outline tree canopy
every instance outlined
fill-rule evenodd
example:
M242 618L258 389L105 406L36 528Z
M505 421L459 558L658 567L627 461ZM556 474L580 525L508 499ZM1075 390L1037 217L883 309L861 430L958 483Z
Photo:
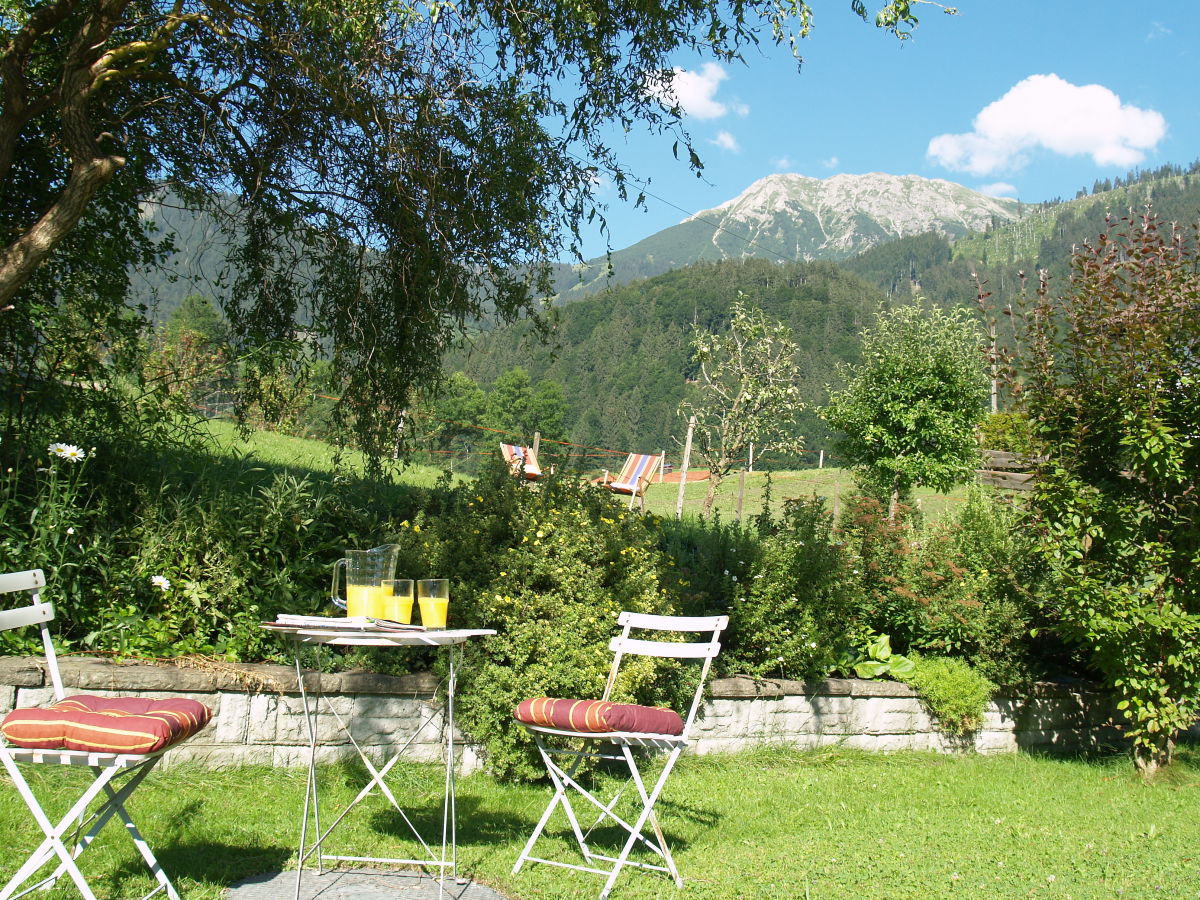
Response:
M631 0L536 1L517 7L489 0L408 3L378 0L0 0L0 304L14 306L0 318L0 341L10 362L62 307L65 278L74 273L92 299L91 321L112 317L122 305L131 265L151 265L166 248L147 235L141 204L171 196L224 217L233 233L227 318L243 349L274 348L255 355L248 374L266 374L308 354L331 353L345 403L367 450L387 447L413 385L436 378L441 352L469 321L487 312L504 321L538 311L550 259L577 246L580 225L599 212L591 190L601 172L625 195L628 174L605 137L605 125L642 126L674 138L693 168L701 168L670 94L675 53L693 52L731 62L760 40L784 41L808 34L811 8L802 0L703 0L649 5ZM875 25L902 37L916 24L915 0L891 0L875 15ZM862 0L851 0L852 13L869 18Z
M757 442L760 450L768 447L787 453L803 450L804 438L794 431L795 417L802 407L798 385L800 375L796 361L798 349L787 325L770 319L761 309L740 296L733 303L728 331L716 335L695 326L691 343L697 368L697 392L680 406L680 415L695 420L695 444L709 471L708 486L702 508L702 516L710 511L718 486L751 445Z
M889 517L894 515L897 502L917 484L945 491L968 479L980 456L973 431L983 413L988 389L980 331L972 316L962 308L945 311L925 306L919 296L912 303L882 310L873 328L863 332L863 359L860 365L839 367L847 385L832 394L822 416L843 433L837 448L852 462L869 494L890 495Z

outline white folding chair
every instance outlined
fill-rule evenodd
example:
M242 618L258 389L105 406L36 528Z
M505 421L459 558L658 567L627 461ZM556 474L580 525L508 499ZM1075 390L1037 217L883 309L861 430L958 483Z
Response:
M712 660L720 651L719 636L729 622L727 616L681 617L622 612L617 619L623 631L609 643L614 656L602 700L579 700L540 698L525 701L514 711L515 719L531 733L554 787L554 794L513 868L515 875L527 860L607 876L599 898L606 899L621 871L628 866L666 873L682 888L682 880L653 809L681 752L688 746L688 734L697 714ZM692 660L699 664L699 677L686 719L667 709L609 702L623 657L632 655ZM562 807L587 866L532 856L532 850L557 807ZM596 797L574 777L581 763L586 758L623 761L629 769L629 779L607 802ZM628 835L618 856L614 857L595 852L588 844L589 835L606 819L621 827ZM648 788L636 761L634 748L668 752L659 776ZM632 629L707 635L702 641L682 642L631 638ZM617 814L617 804L629 783L635 786L641 810L632 822ZM572 792L599 810L595 822L584 832L571 797ZM639 842L660 859L661 865L629 860L630 853ZM653 828L654 840L642 834L648 822ZM565 768L555 761L556 756L570 757Z
M142 900L164 891L173 900L180 898L125 808L128 798L162 757L166 749L200 730L210 719L210 711L197 701L181 698L157 700L65 695L48 626L54 615L52 604L40 601L39 591L45 584L43 572L39 569L0 575L0 594L29 591L31 604L0 612L0 631L38 624L56 702L47 708L15 708L0 723L0 760L45 837L0 892L0 900L9 900L52 885L65 873L69 875L85 900L97 900L76 862L114 814L119 817L158 884ZM81 765L92 769L95 779L57 823L51 822L17 764ZM22 889L40 870L57 859L58 865L50 875ZM103 800L88 814L89 807L103 794ZM7 852L16 851L9 836Z

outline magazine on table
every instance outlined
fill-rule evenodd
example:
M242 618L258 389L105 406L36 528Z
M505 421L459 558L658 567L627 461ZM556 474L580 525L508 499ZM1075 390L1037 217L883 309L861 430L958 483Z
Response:
M375 630L396 631L426 631L424 626L402 623L384 619L363 616L345 617L310 616L287 614L278 614L274 622L264 623L270 626L296 628L355 631L357 632Z

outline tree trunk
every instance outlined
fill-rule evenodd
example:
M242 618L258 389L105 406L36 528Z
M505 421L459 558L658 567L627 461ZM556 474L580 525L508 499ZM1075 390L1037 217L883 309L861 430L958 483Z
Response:
M0 305L7 304L66 235L78 224L97 192L106 185L125 162L124 156L104 150L103 144L114 140L110 135L100 134L94 124L89 106L97 73L94 69L111 34L120 21L128 0L105 0L93 10L74 37L63 65L64 73L60 87L61 138L71 160L71 166L61 193L52 206L28 229L0 252ZM6 109L7 125L12 126L11 111Z
M707 517L714 501L717 489L723 478L718 471L710 470L707 491L701 509L701 517Z
M1152 777L1162 768L1168 766L1172 762L1175 743L1173 736L1167 735L1158 735L1150 746L1138 743L1135 747L1133 753L1134 764L1138 771L1145 777Z
M893 482L892 490L889 501L888 514L888 522L893 525L895 524L900 495L901 486L899 477L896 477Z

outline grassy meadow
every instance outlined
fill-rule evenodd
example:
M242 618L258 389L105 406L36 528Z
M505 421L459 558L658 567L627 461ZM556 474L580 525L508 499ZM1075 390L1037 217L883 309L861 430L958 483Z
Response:
M363 455L350 449L339 458L334 447L322 442L265 431L257 431L243 437L230 421L212 420L207 426L214 437L214 451L227 457L248 458L264 465L303 470L329 477L336 471L353 476L363 476L367 470ZM848 470L834 467L819 469L747 473L740 504L742 518L752 517L762 511L769 490L772 509L778 511L785 500L816 495L825 498L828 509L837 511L842 496L853 488L853 478ZM384 469L396 482L415 487L429 487L443 474L440 467L424 463L387 464ZM662 516L675 517L679 495L679 483L655 481L646 493L646 510ZM959 488L947 495L921 488L915 491L915 500L927 518L936 519L962 501L965 490ZM727 522L737 518L741 488L740 474L735 472L720 484L712 512ZM684 486L684 515L699 515L708 481L692 481ZM467 476L456 474L451 477L456 483Z
M630 871L618 881L613 900L730 900L734 898L935 900L939 898L1092 900L1200 897L1200 762L1192 751L1152 784L1137 778L1126 757L1092 760L1007 756L872 755L832 748L810 752L768 749L735 755L684 758L657 808L686 884L681 892L662 876ZM217 900L227 886L250 876L294 868L305 770L250 767L211 771L181 765L154 773L129 806L185 898ZM550 794L548 785L503 784L479 773L459 779L459 872L494 887L512 900L568 900L597 896L600 878L553 867L528 865L516 876L510 869ZM340 825L327 852L355 855L405 856L419 852L398 815L375 795ZM100 896L120 900L141 896L152 885L121 828L111 828L82 859ZM440 768L409 763L389 780L407 810L428 833L436 833L440 811ZM0 834L5 835L0 877L7 877L40 836L13 791L0 792ZM323 769L322 796L345 803L363 782L363 772L348 764ZM566 820L557 812L537 853L570 862L571 845ZM62 782L78 783L81 772L37 773L37 791L52 794L56 810L68 801ZM42 895L50 900L74 896L69 881ZM596 843L617 840L617 831L600 829Z

